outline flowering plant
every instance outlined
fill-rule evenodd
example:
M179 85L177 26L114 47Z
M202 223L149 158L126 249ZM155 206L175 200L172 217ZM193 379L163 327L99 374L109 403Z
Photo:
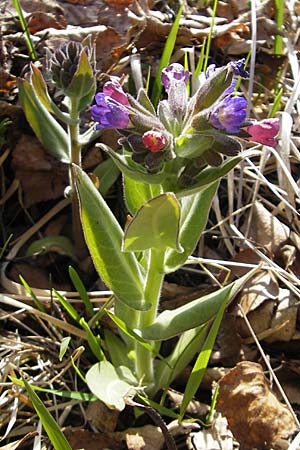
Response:
M79 128L80 112L91 104L96 89L93 54L88 42L81 44L70 42L57 50L48 61L52 82L64 97L63 108L59 109L49 94L47 86L40 71L32 65L30 80L19 80L19 92L25 114L33 129L45 147L60 160L69 164L75 227L74 234L76 242L80 236L78 206L86 241L96 268L103 280L113 292L114 306L103 310L118 327L118 335L105 328L103 350L99 348L99 341L92 333L87 323L74 310L73 315L84 328L90 345L99 360L86 374L86 381L93 393L110 406L122 410L129 392L137 392L142 385L146 394L151 397L161 389L165 389L201 349L187 387L180 414L182 416L188 401L196 391L207 363L225 307L245 281L244 277L212 293L173 310L160 312L159 303L162 285L165 275L176 270L189 260L206 224L211 204L221 178L240 162L247 152L242 152L242 140L275 146L279 126L276 119L254 122L246 119L247 100L235 93L237 76L247 77L243 61L233 62L222 68L209 67L199 88L189 99L187 94L188 72L179 64L172 64L162 71L162 83L167 94L155 110L144 88L139 91L136 99L125 93L117 78L113 78L104 85L102 92L96 94L91 113L96 125L81 135ZM123 173L125 202L131 217L124 231L90 178L81 168L81 148L97 136L105 128L119 130L121 151L117 152L99 143ZM163 357L159 351L164 341L174 337L178 340L170 353Z
M244 283L244 277L210 294L171 311L159 312L159 302L164 276L182 266L190 257L205 226L210 208L221 177L225 175L249 153L242 151L242 140L266 143L276 145L275 137L279 129L277 119L258 122L246 120L246 99L234 94L237 76L247 77L242 60L220 68L210 65L203 82L192 97L188 98L186 85L190 74L179 64L172 64L162 71L162 82L168 97L160 101L156 111L144 89L140 90L136 99L124 92L121 85L115 79L105 84L102 92L97 94L91 112L97 128L117 128L121 136L119 140L122 149L119 153L102 144L99 144L112 158L123 173L125 201L131 217L124 231L89 178L79 167L75 168L77 189L81 207L81 217L86 240L97 270L114 295L114 309L105 311L119 328L119 335L104 331L106 353L87 373L86 380L92 392L111 407L123 409L129 392L137 392L142 385L147 395L152 396L160 389L165 389L201 348L206 351L201 352L195 364L205 368L226 305ZM194 394L201 380L191 377L180 413L181 417L189 397ZM176 336L178 340L173 350L164 358L159 354L163 341ZM213 327L207 326L214 317Z

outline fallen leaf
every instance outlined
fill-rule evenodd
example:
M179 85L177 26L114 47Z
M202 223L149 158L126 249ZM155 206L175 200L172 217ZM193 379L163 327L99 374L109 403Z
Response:
M248 239L252 239L255 243L261 245L268 251L270 255L274 255L282 245L286 242L289 237L290 233L290 229L287 225L283 224L280 220L269 211L265 208L263 204L259 202L255 202L253 206L253 214L251 223L251 227L249 227L249 232Z
M118 437L113 434L107 435L104 433L97 433L93 432L77 427L67 427L63 431L72 449L73 450L103 450L109 448L116 450L123 448L122 444Z
M124 432L127 446L128 450L160 450L164 443L164 438L161 431L158 427L151 425L146 425L139 428L132 428L128 429Z
M27 207L40 202L58 198L62 196L65 188L68 184L68 179L67 175L68 171L67 165L61 164L45 151L39 141L34 137L23 134L12 152L13 157L12 161L12 165L15 171L16 177L20 181L24 194L24 202Z
M267 450L277 445L278 441L287 440L296 429L292 415L286 407L282 405L271 390L263 372L261 365L253 362L245 361L239 363L222 378L219 382L220 389L217 404L217 410L224 415L235 438L239 441L241 450L263 449Z
M278 296L278 304L272 318L270 326L271 329L275 329L280 328L278 331L274 331L271 335L264 339L266 342L270 343L278 341L284 341L288 342L292 339L296 331L296 325L298 308L297 305L298 302L291 290L280 288Z
M99 400L89 403L86 413L87 418L91 424L99 430L103 432L113 432L116 427L119 415L119 411L115 409L109 409L104 403Z

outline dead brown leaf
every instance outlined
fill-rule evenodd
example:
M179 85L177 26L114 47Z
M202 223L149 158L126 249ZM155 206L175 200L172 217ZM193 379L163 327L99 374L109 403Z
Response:
M249 237L256 243L264 247L268 251L270 255L274 255L278 251L279 247L285 243L289 237L290 233L289 227L282 223L278 218L265 208L263 204L259 202L255 202L253 206L253 214L251 223L251 227L249 227Z
M66 165L61 164L45 151L39 141L34 137L23 134L12 152L13 156L12 164L15 171L16 177L20 181L24 194L24 203L27 207L39 202L58 198L62 196L65 188L68 184L67 171L68 169Z
M281 404L271 390L263 372L261 365L247 361L239 363L222 378L219 382L220 389L218 398L217 409L220 412L226 417L230 428L235 438L239 441L241 450L251 450L254 448L265 450L275 447L280 440L286 440L296 429L292 415L285 406Z
M127 429L124 433L124 437L125 437L128 450L160 450L164 443L164 438L160 428L152 425L147 425L137 428L133 428Z
M70 445L73 450L103 450L109 448L116 450L121 449L122 445L120 440L112 434L107 436L105 433L98 433L92 432L81 428L69 427L63 430L63 431Z
M116 427L119 415L119 411L117 410L109 409L101 400L89 403L86 414L87 418L94 427L103 432L113 432Z

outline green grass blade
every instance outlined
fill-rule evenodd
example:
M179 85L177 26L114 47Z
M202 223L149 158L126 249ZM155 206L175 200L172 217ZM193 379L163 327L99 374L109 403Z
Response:
M207 337L200 352L198 356L187 383L182 402L180 409L179 418L179 422L182 420L185 410L189 403L191 401L200 385L207 367L213 347L221 322L227 303L229 297L231 292L229 291L222 304L211 327Z
M13 4L17 12L20 22L22 30L24 33L29 52L31 60L35 61L38 59L33 45L29 31L25 20L23 14L19 1L20 0L13 0Z
M206 71L208 65L208 61L210 52L212 36L213 35L213 31L215 20L217 8L218 0L214 0L213 10L212 13L210 29L207 39L205 55L205 58L203 68L203 72L207 72Z
M273 118L278 110L280 110L282 96L283 92L283 88L280 88L277 93L275 97L273 105L271 110L268 115L268 118Z
M161 75L163 68L167 67L169 63L176 41L176 39L179 27L179 23L184 5L184 1L183 0L179 9L173 25L171 29L168 37L166 41L159 65L154 82L151 98L153 105L156 107L159 101L162 92Z
M198 79L200 75L201 72L203 72L204 61L204 57L207 40L207 38L205 37L202 44L200 53L195 71L195 79Z
M26 281L22 276L23 275L19 275L19 277L22 283L26 290L33 300L38 310L42 312L46 312L46 311L43 305L38 299L32 289Z
M55 450L72 450L72 449L64 435L60 429L57 423L52 416L43 403L34 391L30 386L28 382L23 378L23 381L27 392L33 405L50 440Z
M44 388L40 386L32 385L30 385L30 388L35 391L52 394L55 395L59 397L88 402L92 401L96 401L97 399L93 394L74 391L56 390L57 389ZM23 381L12 376L9 376L10 380L15 384L24 388L25 384ZM85 380L83 377L83 381L85 382Z
M69 275L73 284L75 288L79 294L85 306L87 314L91 317L94 315L93 306L88 295L83 283L75 269L71 266L69 266Z
M85 318L81 318L79 322L83 329L86 331L87 335L87 340L90 348L95 357L100 361L106 360L106 358L101 347L100 340L100 336L95 336L92 331L88 324L84 319Z
M55 295L63 307L74 321L78 323L80 323L80 316L72 305L58 292L54 289L53 290L53 291Z

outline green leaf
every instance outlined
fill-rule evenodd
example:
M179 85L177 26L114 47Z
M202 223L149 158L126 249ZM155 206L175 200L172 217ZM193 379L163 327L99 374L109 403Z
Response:
M145 89L143 88L141 88L138 93L137 97L137 101L153 115L154 115L155 117L156 113L155 109Z
M178 242L178 238L180 215L180 205L173 193L164 193L148 201L138 210L136 214L130 222L125 231L123 246L123 251L143 251L152 248L164 251L167 247L172 248L178 251L183 251Z
M106 312L111 319L118 327L123 333L129 337L135 342L137 342L143 347L147 350L151 352L157 357L163 361L164 361L164 359L156 350L151 344L142 338L133 330L128 327L126 323L114 314L113 314L108 311L106 311Z
M96 89L96 83L92 68L85 50L82 50L79 60L78 64L77 69L73 77L71 82L65 90L65 92L68 96L77 98L78 104L77 108L78 112L89 106L94 96Z
M31 255L43 253L54 252L58 254L65 255L75 260L76 260L75 252L73 244L69 238L65 236L48 236L37 240L31 243L26 252L27 255Z
M212 201L218 186L218 181L212 184L202 191L190 196L185 197L181 199L181 214L179 234L179 242L183 249L183 253L179 253L171 249L167 250L165 261L165 269L167 273L172 272L184 264L187 259L192 253L195 248L203 230L205 228Z
M86 374L86 378L87 384L92 393L109 407L109 408L121 411L126 407L124 398L133 391L133 387L119 376L117 371L112 364L107 361L102 361L92 366ZM123 368L123 372L126 371L130 372L128 368Z
M81 206L81 217L86 241L95 265L96 269L106 284L114 293L117 298L131 308L139 310L147 310L150 306L145 301L144 297L143 284L144 281L138 261L133 253L123 253L121 249L123 236L124 234L119 224L101 195L93 184L89 177L77 166L73 169L77 179L76 184Z
M123 179L124 181L124 190L126 205L130 213L133 215L137 212L140 207L149 200L161 194L162 192L162 187L158 184L150 184L143 182L138 181L124 175Z
M57 290L53 289L53 291L55 295L63 307L73 320L78 323L80 322L80 316L77 312L75 308L69 303L67 299L62 296Z
M224 298L223 304L221 306L211 327L199 354L194 365L186 386L183 399L181 404L179 416L179 422L181 422L185 411L189 403L193 398L200 385L207 367L215 341L221 322L227 303L230 293L228 291L228 296Z
M157 361L156 368L155 386L159 389L167 389L175 378L186 368L200 348L205 338L208 324L204 324L199 327L189 330L182 333L170 355L166 358L164 362Z
M131 155L122 155L117 153L108 146L104 144L98 144L97 147L99 147L107 153L108 153L115 163L119 168L123 174L137 181L155 184L159 184L165 179L166 175L165 173L150 174L138 164L132 161Z
M30 399L36 411L47 434L55 450L72 450L68 442L57 423L49 412L44 404L30 386L28 382L23 378L23 382Z
M116 181L120 174L120 170L112 159L108 158L96 167L93 172L99 179L99 190L102 195L105 196Z
M207 167L203 169L197 177L195 177L195 183L189 187L179 190L176 194L178 198L182 198L182 197L195 194L204 190L210 185L224 176L246 157L249 156L248 152L243 152L237 156L226 159L220 166L216 167L207 166Z
M31 64L31 83L34 91L38 99L49 112L56 115L59 119L68 124L75 125L78 123L78 120L73 120L68 114L61 111L50 97L47 87L41 72L35 65Z
M69 275L75 288L79 294L81 299L84 303L87 314L91 317L93 317L94 313L93 306L82 281L79 276L75 269L71 266L69 266L68 271L69 271Z
M73 391L55 390L57 389L44 388L40 386L32 385L29 386L35 391L37 391L47 393L61 397L69 398L71 399L85 401L85 402L96 401L97 399L95 396L89 393ZM24 382L12 376L9 376L10 380L15 384L19 386L24 387Z
M114 367L123 366L129 367L129 368L133 367L133 362L128 356L128 350L126 345L124 341L120 337L113 333L108 329L104 328L104 336L105 344L108 350L110 357L110 359Z
M59 359L61 362L65 354L68 349L71 339L71 337L69 336L62 338L60 345L59 358Z
M95 336L92 331L89 325L85 320L86 319L82 318L78 321L87 334L87 340L90 348L95 357L100 361L106 360L105 354L104 353L101 347L101 343L100 336Z
M187 304L173 310L166 310L161 313L151 325L141 330L141 335L144 339L151 340L164 340L175 336L187 330L198 327L212 319L216 315L226 299L231 300L243 285L252 275L254 271L251 271L243 277L224 287L216 291L205 296L192 301Z
M69 143L67 134L64 130L48 111L45 107L38 99L33 88L27 80L19 79L18 83L20 100L26 117L30 125L38 138L47 150L56 158L62 162L68 163L70 162L69 149Z

